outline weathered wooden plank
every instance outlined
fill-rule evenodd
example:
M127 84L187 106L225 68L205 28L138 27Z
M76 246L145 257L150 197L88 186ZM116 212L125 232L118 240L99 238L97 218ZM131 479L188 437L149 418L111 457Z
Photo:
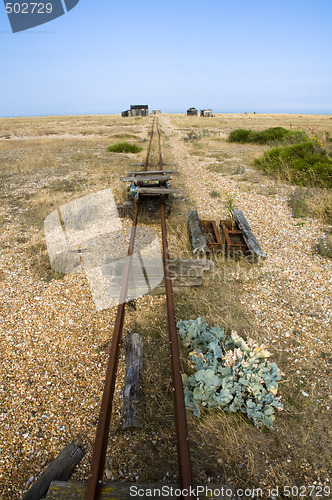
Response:
M130 165L145 166L145 163L139 162L131 162ZM149 166L157 166L155 167L159 166L159 163L153 163L149 162L148 165ZM163 166L175 165L175 163L163 163Z
M172 280L172 288L174 292L179 291L182 287L202 286L204 282L203 281L203 277L198 277L196 278L191 278L190 280L186 279L187 280L176 279ZM165 291L164 280L160 285L149 292L149 295L158 296L166 294L165 293Z
M239 228L242 232L243 237L246 243L249 250L255 259L266 259L266 255L260 246L257 240L252 231L248 222L245 217L243 212L235 208L233 210L234 218Z
M123 429L142 427L143 421L142 417L143 411L143 337L136 333L126 335L125 344L125 360L126 368L123 395L122 426Z
M178 484L156 483L108 483L102 486L101 500L129 500L135 497L144 500L150 500L154 498L161 498L168 500L179 498L179 496L175 496L175 491L180 489ZM47 496L47 500L84 500L86 488L86 483L73 483L53 482ZM200 499L207 499L212 497L216 500L234 500L233 486L220 484L210 484L205 487L203 494L201 490L196 491ZM161 494L163 491L164 495Z
M203 252L205 253L207 249L205 239L203 235L202 230L200 226L200 223L197 210L190 210L187 215L188 225L191 241L193 253L196 254Z
M56 480L61 481L66 481L72 474L77 464L78 464L85 454L83 450L76 446L74 442L72 442L67 446L65 447L55 459L51 462L47 468L32 485L31 487L24 496L22 500L39 500L45 495L52 481Z
M157 175L166 174L177 174L180 172L177 170L149 170L145 171L133 171L129 173L130 176L143 175L147 175L159 174Z
M145 182L160 181L164 181L171 180L171 176L169 175L160 175L154 174L156 175L141 175L126 177L120 177L121 182Z
M169 269L171 278L174 279L178 278L182 280L186 278L192 278L202 276L204 271L211 271L214 267L214 262L210 260L204 259L169 259Z
M178 193L180 189L173 189L154 187L137 187L132 191L135 191L135 193L144 194L151 194L156 195L165 194L169 194Z
M172 203L177 202L181 202L186 201L186 198L183 196L179 196L175 197L176 196L172 197Z

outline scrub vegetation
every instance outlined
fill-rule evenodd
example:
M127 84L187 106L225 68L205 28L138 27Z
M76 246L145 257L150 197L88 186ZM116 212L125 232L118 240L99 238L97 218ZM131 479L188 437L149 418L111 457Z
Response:
M204 286L178 288L174 295L177 320L189 322L201 315L206 324L223 330L226 338L236 331L245 343L265 344L280 372L278 390L284 410L274 413L273 427L256 427L247 412L221 410L200 405L200 418L187 411L194 477L197 481L231 484L237 488L261 485L263 489L279 485L325 484L330 463L328 378L330 358L327 333L329 325L328 306L321 305L331 254L331 232L325 225L332 217L331 189L328 178L332 128L332 120L326 116L252 115L243 113L206 118L172 115L160 117L165 160L181 172L172 178L172 186L180 187L187 200L176 204L167 222L170 257L192 258L185 217L187 210L196 207L203 219L227 219L234 205L244 210L268 257L266 263L250 265L244 260L214 258L215 274L204 278ZM4 409L1 441L0 496L5 500L22 499L29 478L36 478L47 464L72 440L84 447L87 453L70 480L85 481L88 474L116 309L96 312L84 273L61 275L50 268L42 225L47 215L68 202L111 186L118 204L123 203L124 187L119 178L134 169L129 154L109 154L108 145L117 140L129 140L143 147L134 159L138 163L144 160L152 117L138 119L106 116L52 117L0 119L0 154L1 286L3 336L0 348L2 385L0 403ZM176 482L178 473L173 415L173 399L166 314L165 296L144 296L126 313L125 332L138 332L144 336L144 362L145 404L144 427L133 431L121 431L121 398L124 369L124 355L120 360L106 468L105 480L154 482L161 481ZM293 146L304 154L317 156L321 162L315 177L305 169L293 169L300 185L277 170L257 168L253 160L268 153L276 135L267 142L228 142L228 136L235 129L263 130L290 127L292 131L299 129L311 139L297 143L279 144L281 154L270 161L277 166L285 148L290 159L294 156ZM182 373L193 375L193 360L187 358L192 352L180 338ZM256 407L248 410L255 416L260 409ZM312 241L305 239L307 232L313 235ZM282 231L289 239L280 241ZM152 150L152 162L159 161ZM130 227L131 221L124 219L124 225ZM203 383L199 395L204 400ZM324 229L316 232L316 224Z
M138 153L142 151L142 147L138 146L135 144L131 144L127 142L120 142L115 144L111 145L107 148L107 151L111 152L120 153Z

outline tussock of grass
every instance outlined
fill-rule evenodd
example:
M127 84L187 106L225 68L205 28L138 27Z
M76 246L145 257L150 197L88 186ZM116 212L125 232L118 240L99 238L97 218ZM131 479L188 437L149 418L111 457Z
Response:
M26 251L29 258L29 264L30 268L34 274L46 282L50 282L54 279L62 279L64 275L56 271L51 267L47 250L45 243L37 243L29 246Z
M321 237L317 245L317 249L318 253L324 257L326 257L332 259L332 234L330 234L326 233L325 235Z
M237 129L231 132L228 139L229 142L252 143L261 144L261 145L277 143L297 143L308 139L306 132L289 130L282 127L274 127L261 131L257 131L246 129Z
M312 197L312 189L308 188L299 187L293 192L288 201L289 206L292 208L293 214L295 218L307 217L310 213L310 208L308 204L308 199Z
M111 145L107 148L107 151L111 152L120 153L137 153L142 151L142 147L135 145L137 144L131 144L127 142L120 142L115 144Z
M328 223L332 223L332 193L329 189L297 187L291 195L288 201L289 206L291 207L295 218L299 218L311 216L324 221Z
M313 216L326 222L332 224L332 191L328 189L321 189L317 188L314 192L313 197L309 201L311 213Z
M196 142L200 140L202 136L200 136L202 135L195 132L191 131L186 133L188 134L187 135L183 137L184 142Z
M267 152L260 158L254 160L254 164L265 172L276 174L283 179L295 184L304 186L308 185L328 188L332 188L332 160L321 146L316 141L306 141L301 143L284 147L276 147Z
M117 133L113 135L112 134L112 139L140 139L139 136L129 133Z
M83 180L83 186L82 185L82 180L78 180L60 179L60 180L53 182L50 187L50 190L54 192L58 191L71 192L80 191L84 186L85 184Z

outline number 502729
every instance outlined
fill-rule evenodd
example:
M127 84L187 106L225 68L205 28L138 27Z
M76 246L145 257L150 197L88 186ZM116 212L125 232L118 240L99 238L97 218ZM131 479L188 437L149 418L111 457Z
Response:
M36 2L16 3L6 2L6 12L9 14L48 14L52 13L52 3L34 3Z

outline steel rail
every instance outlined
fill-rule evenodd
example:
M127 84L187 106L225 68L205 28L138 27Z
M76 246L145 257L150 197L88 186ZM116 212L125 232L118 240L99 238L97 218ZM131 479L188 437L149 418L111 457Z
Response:
M91 463L90 474L85 497L86 500L99 500L101 495L102 482L106 456L111 417L118 364L119 359L120 343L122 336L128 285L131 263L130 257L133 253L139 208L138 202L135 208L135 212L132 226L127 259L122 282L120 296L112 339L107 369L101 406Z
M173 386L174 410L175 424L177 443L177 451L180 489L183 491L188 491L188 495L181 496L181 498L192 499L192 495L189 494L190 489L193 485L192 469L186 417L186 413L180 363L178 339L176 324L172 285L170 276L169 265L169 252L168 247L165 208L163 197L161 199L161 208L162 248L163 254L164 276L166 296L169 339ZM159 128L157 123L157 129L159 144L159 162L161 171L163 167L161 143L161 136Z
M152 123L152 127L150 140L147 153L146 159L144 163L143 170L144 171L146 171L148 166L151 149L151 148L154 132L155 118Z
M84 500L100 500L101 495L103 475L105 464L112 409L120 349L120 343L122 337L129 277L131 266L131 259L134 249L137 224L139 212L139 203L137 202L132 226L127 259L122 282L119 302L112 339L98 424L91 462L90 475ZM160 208L161 213L162 243L165 287L166 295L168 324L174 400L174 410L180 487L182 491L188 490L188 494L180 497L187 500L193 499L189 492L193 484L191 461L186 418L179 352L178 339L176 327L174 301L169 269L169 256L167 238L166 221L164 200L162 195ZM155 119L152 124L151 136L143 171L147 170L154 132ZM157 121L157 129L159 145L159 168L163 171L163 163L161 147L161 135Z
M132 225L128 251L128 256L122 281L118 308L113 333L108 363L107 368L103 394L91 462L90 473L85 496L85 500L99 500L101 496L102 482L105 464L108 440L112 411L113 401L119 357L121 337L122 338L126 302L131 264L131 255L133 255L139 209L139 203L137 202L135 207L135 211ZM149 160L154 129L155 119L152 125L151 136L144 167L146 171Z

